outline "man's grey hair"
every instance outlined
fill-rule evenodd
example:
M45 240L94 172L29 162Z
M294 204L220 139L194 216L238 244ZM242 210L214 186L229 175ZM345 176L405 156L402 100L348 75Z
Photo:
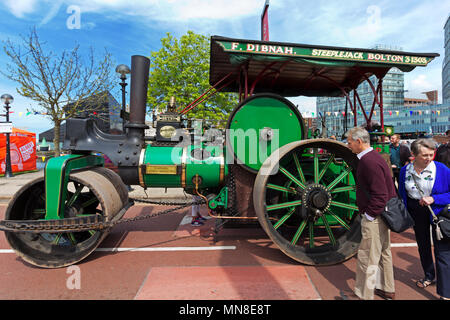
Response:
M354 127L347 131L347 137L350 135L354 141L355 140L360 139L363 143L368 144L370 144L370 136L368 132L368 131L361 127Z
M416 157L420 152L420 148L423 147L427 148L431 150L436 150L436 144L435 140L428 138L421 138L412 142L411 147L411 151Z

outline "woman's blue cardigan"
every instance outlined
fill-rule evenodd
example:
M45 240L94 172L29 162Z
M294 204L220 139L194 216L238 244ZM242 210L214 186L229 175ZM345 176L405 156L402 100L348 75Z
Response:
M436 178L432 190L431 195L435 201L431 206L436 216L438 215L445 206L450 203L450 169L445 165L439 162L435 161L436 169ZM406 206L407 200L407 193L405 187L406 166L401 168L399 178L399 193L403 200ZM431 212L430 214L431 220L432 218Z

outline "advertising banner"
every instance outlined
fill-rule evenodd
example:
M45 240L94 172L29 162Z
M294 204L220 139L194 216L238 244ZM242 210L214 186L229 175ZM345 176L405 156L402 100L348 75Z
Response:
M10 133L10 153L12 169L12 173L19 172L36 170L36 161L37 157L36 152L36 134L23 130L12 128L12 133ZM0 134L0 174L4 174L6 165L5 158L6 160L6 134Z

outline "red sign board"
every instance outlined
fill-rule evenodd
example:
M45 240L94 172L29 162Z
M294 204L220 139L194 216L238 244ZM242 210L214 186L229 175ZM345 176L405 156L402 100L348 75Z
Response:
M36 170L36 161L37 157L36 152L36 135L37 134L15 128L13 128L10 137L10 153L12 169L12 172L29 171ZM0 134L0 174L5 174L6 143L6 134Z
M261 18L261 40L264 41L269 41L269 31L268 18L268 14L269 0L266 0Z

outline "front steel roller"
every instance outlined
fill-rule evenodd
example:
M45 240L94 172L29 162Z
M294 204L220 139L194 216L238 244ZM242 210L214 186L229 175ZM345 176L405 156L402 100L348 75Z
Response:
M90 230L81 232L63 233L39 233L17 232L5 232L7 240L16 253L27 262L40 267L49 268L64 267L78 262L92 253L107 235L110 230ZM118 175L110 170L102 167L98 167L89 170L70 173L69 181L67 185L68 193L64 217L79 217L85 215L102 215L108 217L108 220L117 220L125 213L124 207L128 204L128 191ZM6 220L36 220L45 218L45 190L44 177L42 176L25 185L17 192L8 205L5 216Z
M263 164L256 177L253 195L255 210L259 221L264 230L277 246L288 256L304 264L311 265L328 265L340 263L356 254L361 237L360 228L360 218L358 214L356 203L355 181L353 173L356 169L358 159L345 144L327 139L315 139L292 142L280 148L269 157Z

